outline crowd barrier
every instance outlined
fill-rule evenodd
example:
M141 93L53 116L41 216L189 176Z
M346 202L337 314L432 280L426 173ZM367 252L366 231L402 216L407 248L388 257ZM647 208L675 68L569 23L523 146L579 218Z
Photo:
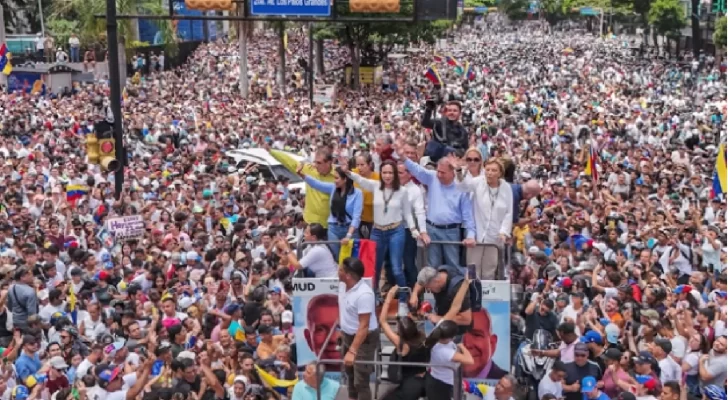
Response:
M508 280L510 276L508 256L509 251L508 247L504 248L494 244L480 243L476 243L476 246L483 247L495 247L498 251L498 255L496 280ZM306 246L321 244L329 245L332 244L338 244L342 241L330 241L302 241L298 242L296 249L299 260L303 255L303 251ZM425 253L422 257L417 257L416 259L418 271L427 265L426 254L426 247L418 247L418 250L423 249ZM438 245L444 245L463 246L462 242L454 241L432 241L431 244Z
M453 369L455 375L454 376L453 395L453 399L462 399L462 392L463 386L458 383L462 382L462 369L459 365L456 369L449 365L445 365L430 363L404 362L396 361L367 360L355 360L354 364L361 365L371 365L375 367L375 372L376 378L375 383L374 398L377 398L379 382L379 378L383 366L422 367L429 368L434 366L437 367L443 367ZM321 382L322 377L322 373L321 369L322 365L340 365L343 374L344 363L343 359L323 359L322 357L327 344L328 344L335 330L338 329L338 318L336 326L330 330L326 338L325 344L316 356L316 376L317 382ZM316 400L321 400L321 390L316 390ZM381 349L377 349L375 355L379 353ZM346 383L351 385L351 382Z

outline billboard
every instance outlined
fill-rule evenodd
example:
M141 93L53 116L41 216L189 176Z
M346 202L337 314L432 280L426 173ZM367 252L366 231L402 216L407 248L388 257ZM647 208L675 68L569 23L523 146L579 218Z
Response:
M510 281L502 281L482 280L482 306L480 310L473 312L473 328L463 335L462 342L472 355L475 361L473 365L463 366L463 378L473 382L489 384L493 385L510 371L511 364L510 351ZM433 327L431 323L425 323L425 330L429 334ZM434 304L434 300L431 295L426 295L425 300Z
M326 338L328 334L335 325L339 316L339 307L338 300L339 282L338 278L302 278L293 280L293 297L294 331L296 346L297 363L299 367L304 367L309 363L315 360L317 354L326 346L321 359L342 359L341 355L337 345L340 335L338 330L332 334L330 341L326 345ZM341 365L325 365L327 373L338 373L341 369ZM365 277L365 282L371 286L371 279ZM379 318L376 314L373 318Z
M252 0L250 4L250 14L254 16L305 16L328 17L331 13L332 0Z

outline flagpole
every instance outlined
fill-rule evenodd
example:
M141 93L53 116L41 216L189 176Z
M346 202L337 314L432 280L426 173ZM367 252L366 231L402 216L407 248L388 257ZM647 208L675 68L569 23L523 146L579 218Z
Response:
M0 47L6 41L5 33L4 8L2 4L0 4ZM0 86L4 87L6 92L10 90L7 87L7 78L4 73L0 72Z

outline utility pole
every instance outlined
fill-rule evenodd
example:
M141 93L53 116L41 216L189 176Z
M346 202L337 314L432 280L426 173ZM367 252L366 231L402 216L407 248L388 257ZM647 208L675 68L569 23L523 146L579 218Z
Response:
M4 8L2 4L0 4L0 45L5 42L5 29L4 12ZM2 86L9 90L7 87L7 77L0 71L0 86Z
M249 92L248 70L247 37L247 25L248 21L238 21L238 28L239 26L238 35L239 55L240 69L239 84L242 97L247 99ZM245 14L245 9L243 4L239 4L238 9L239 15L242 16Z
M115 199L120 200L122 194L125 168L126 162L123 144L123 134L121 104L121 80L127 78L120 76L118 38L118 27L116 15L116 0L106 0L106 7L107 38L108 46L108 64L110 91L110 103L114 121L112 125L113 129L113 135L115 142L115 158L121 163L119 168L115 173Z
M313 23L310 22L308 28L309 39L308 70L309 102L310 100L311 107L313 107L314 90L314 54L313 50L314 42L313 27Z

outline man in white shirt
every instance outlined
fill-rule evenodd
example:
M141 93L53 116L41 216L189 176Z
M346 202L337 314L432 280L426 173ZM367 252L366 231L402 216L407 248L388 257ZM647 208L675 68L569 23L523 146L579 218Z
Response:
M373 365L354 365L354 360L367 361L373 361L380 339L379 327L375 314L375 297L371 286L362 279L364 272L364 265L359 259L351 257L344 260L339 269L339 317L341 334L343 339L342 353L344 357L345 370L348 380L348 398L352 400L369 400L373 399L370 387L370 376L373 371Z
M541 399L547 394L552 394L558 399L563 397L563 390L562 383L566 376L566 370L564 362L560 360L556 360L548 374L545 375L539 383L538 388L538 398Z
M671 357L668 356L672 351L672 345L669 339L656 339L652 347L652 355L658 360L658 364L660 368L660 382L681 381L682 375L681 366Z

